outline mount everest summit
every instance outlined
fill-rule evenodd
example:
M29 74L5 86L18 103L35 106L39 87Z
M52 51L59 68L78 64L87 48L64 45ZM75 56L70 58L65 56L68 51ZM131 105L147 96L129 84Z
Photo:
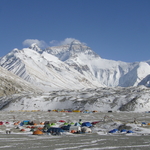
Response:
M108 87L116 87L118 86L125 87L142 85L149 86L150 65L149 64L150 62L141 62L129 63L104 59L91 50L91 48L83 44L79 40L74 40L69 44L61 46L50 47L43 50L39 48L36 44L32 44L29 48L25 48L21 50L15 49L0 59L0 66L7 69L28 82L29 82L36 86L40 87L45 90L58 89L78 89L85 88Z
M60 106L66 108L73 108L80 109L82 103L82 108L90 109L89 102L92 106L92 107L98 110L110 109L117 110L129 110L129 111L148 109L149 107L149 89L150 81L150 61L128 63L120 61L107 60L102 58L93 51L89 47L77 40L73 40L70 44L60 46L50 47L44 49L40 49L36 44L32 44L29 48L25 48L21 50L15 49L0 59L0 64L1 68L8 72L3 77L9 76L13 80L17 82L13 89L15 89L19 84L23 83L27 86L22 91L29 94L22 95L21 97L16 95L9 98L2 97L1 101L6 101L3 104L7 105L8 108L15 109L43 109L53 108L52 102L55 107L59 108ZM39 93L46 93L52 91L57 91L51 99L49 99L50 96ZM41 99L40 103L35 106L37 99ZM140 92L142 91L146 92L146 97ZM106 97L101 92L105 91L107 93ZM18 91L11 94L16 94L21 93L21 90L18 93ZM138 86L143 86L141 91ZM26 105L28 100L28 102L30 101L30 105ZM61 93L61 97L59 94L59 91L63 91ZM77 94L70 95L69 92ZM31 96L33 101L31 104ZM111 91L108 94L106 91ZM19 78L18 81L14 79ZM12 99L16 101L11 102ZM49 103L46 103L48 99ZM129 88L131 89L129 93ZM75 92L70 92L73 90Z

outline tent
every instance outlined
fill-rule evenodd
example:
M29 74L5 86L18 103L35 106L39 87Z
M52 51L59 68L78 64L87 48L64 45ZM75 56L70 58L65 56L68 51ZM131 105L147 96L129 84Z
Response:
M81 130L81 132L86 133L91 133L91 129L87 127L82 127Z
M21 122L20 125L21 126L25 125L29 125L30 124L30 120L25 120Z
M84 124L83 122L81 126L83 127L84 126L88 127L92 127L92 124L89 122L84 122Z
M66 125L68 126L62 126L61 129L68 131L70 130L71 125Z
M127 132L127 130L126 129L123 129L119 132L125 133L123 132Z
M84 110L83 113L92 113L92 112L88 110Z
M53 121L45 121L44 123L45 127L47 127L48 130L51 126L55 126L57 121L55 120L51 120Z
M108 132L110 133L114 133L118 132L118 129L114 129L110 131Z
M0 120L0 125L3 125L5 123L1 121Z
M145 125L146 125L146 122L143 122L140 124Z
M67 110L67 112L72 112L72 110Z
M33 135L39 135L43 134L43 132L39 130L37 130L33 132Z
M72 122L68 124L72 125L76 125L75 124L74 122Z
M68 125L70 123L66 123L65 121L64 125Z
M48 129L53 126L56 126L56 123L48 123L50 124L45 124L44 129L46 127Z
M24 125L28 125L30 121L31 120L25 120L23 121Z
M19 130L23 132L27 130L24 129Z
M61 120L58 121L61 122L65 122L67 121Z
M47 133L51 133L53 135L59 135L63 132L65 131L61 128L56 127L52 127L48 129L47 132Z
M73 130L77 131L81 131L81 127L79 126L75 126L71 125L70 127L70 131Z
M76 126L81 126L80 123L77 122L73 125Z
M133 131L129 130L128 129L127 133L135 133Z
M73 110L73 112L82 112L79 110Z
M91 112L93 112L94 113L99 112L95 110Z
M94 122L93 122L90 124L94 125L100 122L101 121L96 121Z

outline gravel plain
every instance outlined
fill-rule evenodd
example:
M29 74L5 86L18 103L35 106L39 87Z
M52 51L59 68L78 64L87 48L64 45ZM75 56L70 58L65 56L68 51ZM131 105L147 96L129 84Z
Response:
M122 150L146 150L150 149L150 126L145 126L141 127L140 124L143 122L150 123L150 113L137 113L125 112L103 113L100 112L96 113L88 113L90 114L81 113L49 112L11 112L1 111L0 114L1 121L6 122L11 122L27 120L37 120L41 121L54 120L58 121L63 119L63 120L76 122L81 118L83 122L89 121L91 122L96 121L100 121L100 123L96 125L92 133L80 134L73 134L69 133L63 134L59 136L47 135L48 134L40 135L32 135L32 132L14 132L13 128L11 134L6 134L5 131L6 127L4 125L0 126L0 149L11 150L28 150L26 149L35 150L33 149L39 150L43 149L44 150L73 150L77 149L84 150L103 150L112 149L117 150L115 149ZM131 125L135 133L131 134L125 134L119 133L111 134L107 132L121 124L125 124L125 123ZM134 124L135 117L139 124ZM104 121L104 118L108 118Z

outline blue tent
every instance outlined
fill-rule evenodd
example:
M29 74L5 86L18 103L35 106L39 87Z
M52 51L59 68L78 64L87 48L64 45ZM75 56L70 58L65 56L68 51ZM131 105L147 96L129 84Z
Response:
M31 120L25 120L23 121L24 125L28 125L30 121Z
M81 126L84 127L82 126L90 127L93 125L89 122L84 122L84 124L83 122Z
M20 126L27 125L29 124L30 120L25 120L21 122L20 125Z
M128 129L127 133L135 133L133 131L129 130Z
M23 126L25 124L22 122L21 121L20 126Z
M71 126L72 125L68 125L66 126L62 126L61 129L69 131Z
M141 124L146 125L146 122L142 122Z
M108 132L110 133L114 133L118 132L118 129L114 129L110 131Z
M125 129L123 129L119 132L127 132L127 130Z
M80 123L79 124L78 122L73 125L75 126L81 126Z
M62 132L64 132L64 130L60 128L56 127L52 127L48 129L47 132L47 133L51 133L53 135L58 135Z

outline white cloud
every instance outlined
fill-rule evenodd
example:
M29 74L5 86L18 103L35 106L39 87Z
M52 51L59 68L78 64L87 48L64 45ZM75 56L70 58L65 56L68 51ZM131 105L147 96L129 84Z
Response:
M25 40L24 40L22 44L25 46L29 46L28 47L32 45L34 43L35 43L41 48L45 48L49 47L49 46L45 41L36 39L27 39ZM57 46L65 45L69 44L73 41L75 40L80 41L74 38L67 38L61 41L53 40L49 42L50 46ZM85 43L81 43L85 45L87 44Z
M58 41L54 40L50 41L50 45L55 46L66 45L71 43L73 41L78 39L72 38L67 38L62 41ZM84 43L83 43L84 45L86 44Z
M69 44L73 41L77 39L71 38L67 38L60 42L60 45L65 45Z
M50 45L54 46L58 46L59 45L58 41L54 40L52 40L51 42L50 40Z
M44 48L48 46L47 45L45 41L36 39L27 39L23 41L23 45L25 46L29 46L34 43L36 43L40 48Z

